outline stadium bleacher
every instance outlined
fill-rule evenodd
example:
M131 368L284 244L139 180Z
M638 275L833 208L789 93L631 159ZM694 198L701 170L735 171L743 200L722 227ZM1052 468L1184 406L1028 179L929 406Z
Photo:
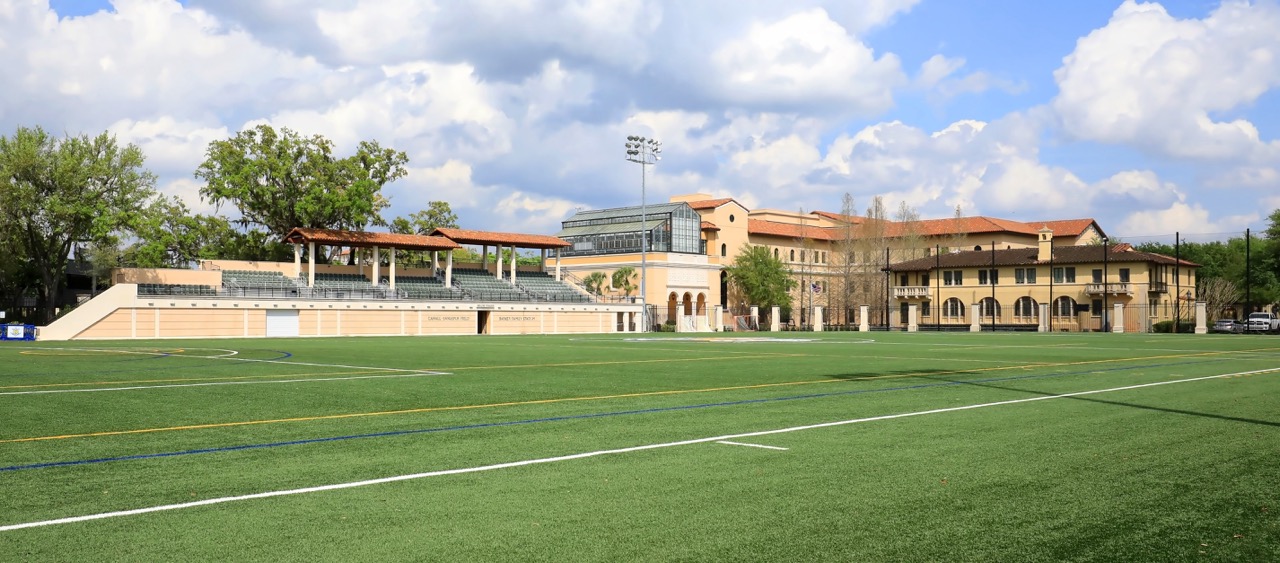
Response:
M144 283L138 285L138 295L145 295L191 296L198 296L209 297L217 295L217 290L213 287L205 285L183 284L156 284Z
M516 285L537 300L560 302L589 302L593 299L588 295L576 289L570 284L557 280L552 276L544 272L517 272Z

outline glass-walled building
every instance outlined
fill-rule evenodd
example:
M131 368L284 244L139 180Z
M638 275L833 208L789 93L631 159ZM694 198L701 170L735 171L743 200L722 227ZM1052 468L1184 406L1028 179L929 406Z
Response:
M701 220L699 214L685 202L652 204L645 209L643 224L641 206L600 210L580 211L562 223L562 229L556 236L573 245L560 252L563 257L635 253L641 252L641 232L647 232L650 241L649 250L655 252L705 254L704 244L700 235Z

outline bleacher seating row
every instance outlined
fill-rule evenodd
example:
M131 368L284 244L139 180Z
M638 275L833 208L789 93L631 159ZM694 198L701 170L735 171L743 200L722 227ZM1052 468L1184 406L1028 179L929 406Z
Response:
M138 295L163 295L186 296L217 296L217 290L213 287L205 285L181 284L156 284L144 283L138 285Z
M223 288L190 284L139 284L139 295L159 295L294 298L305 295L320 298L399 298L429 300L451 300L464 299L504 301L590 302L593 298L568 283L555 280L551 275L541 272L518 272L514 285L509 279L501 279L483 269L454 269L452 287L444 285L442 276L398 276L396 292L389 291L389 279L385 276L377 286L361 274L316 273L314 288L307 288L304 280L291 278L277 271L222 270Z

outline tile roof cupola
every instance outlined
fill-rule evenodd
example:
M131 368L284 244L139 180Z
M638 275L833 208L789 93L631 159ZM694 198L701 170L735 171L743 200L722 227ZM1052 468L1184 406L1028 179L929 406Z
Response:
M1037 258L1039 262L1047 263L1051 261L1053 256L1053 231L1044 225L1038 232L1038 254Z

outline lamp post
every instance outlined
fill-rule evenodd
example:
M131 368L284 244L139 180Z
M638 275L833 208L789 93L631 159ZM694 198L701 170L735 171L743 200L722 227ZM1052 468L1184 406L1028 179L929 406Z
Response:
M646 169L648 165L655 164L661 159L661 141L641 136L628 136L625 145L626 153L625 160L641 164L642 176L641 235L641 299L643 308L642 319L644 323L644 331L648 331L649 327L647 295L647 259L648 243L646 188Z

